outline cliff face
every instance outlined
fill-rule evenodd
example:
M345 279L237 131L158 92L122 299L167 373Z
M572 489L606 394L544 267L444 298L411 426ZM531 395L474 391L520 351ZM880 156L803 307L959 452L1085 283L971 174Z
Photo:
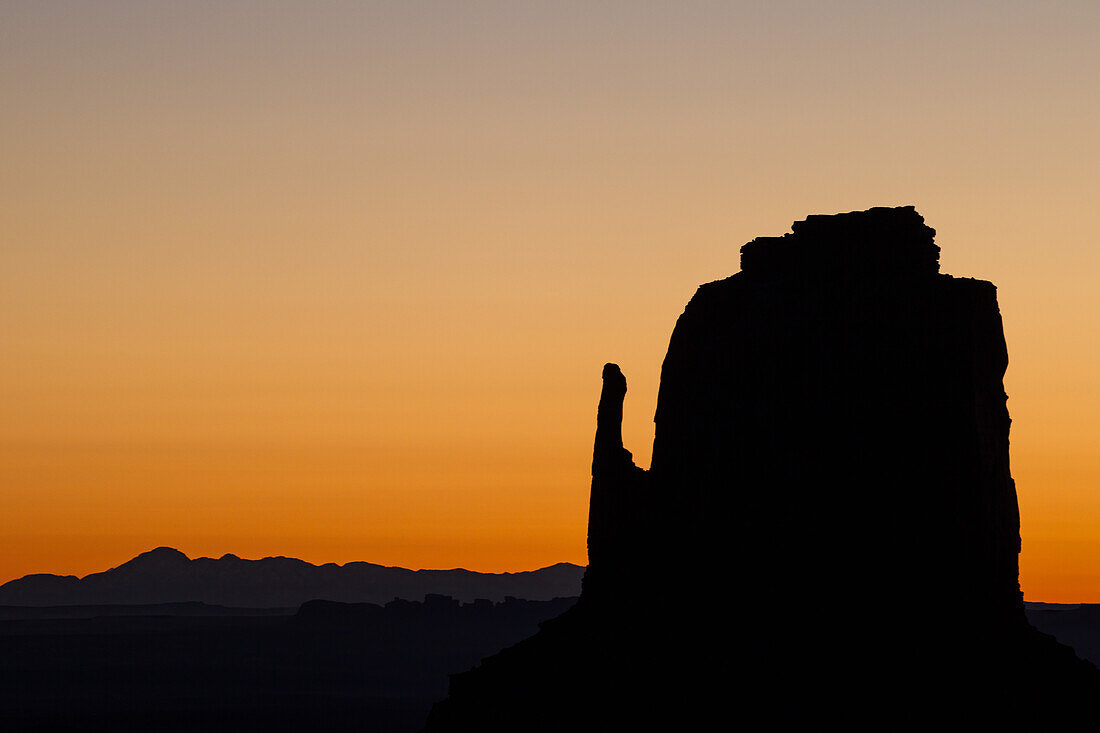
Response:
M1008 455L1009 422L1002 381L1008 358L994 288L990 283L938 274L938 250L931 230L911 207L808 218L784 237L757 239L742 247L742 272L700 288L676 325L662 371L652 466L643 488L634 488L648 530L637 539L640 545L663 538L655 547L636 546L625 553L635 558L656 554L688 572L676 594L688 594L722 573L734 573L740 597L777 604L806 603L829 597L912 606L915 598L943 599L972 610L976 619L1023 619L1018 583L1019 520ZM606 471L594 471L590 545L598 549L617 518L596 513L623 484L622 470L605 458ZM599 577L602 557L591 557L592 576Z
M830 718L867 723L952 720L1061 728L1094 709L1098 691L1095 670L1026 624L1018 582L1020 524L1008 453L1009 420L1002 380L1008 358L993 285L940 274L934 233L912 207L808 217L783 236L756 239L742 247L741 273L700 288L677 323L662 370L651 470L637 469L622 444L620 427L626 382L616 365L606 365L597 421L589 534L590 561L581 601L572 613L463 680L464 693L437 707L433 725L477 715L479 690L500 689L509 670L539 667L538 686L560 691L559 675L592 680L572 695L597 709L620 711L634 727L657 727L657 720L695 725L720 712L749 723L806 722ZM640 569L676 580L655 594ZM931 603L951 603L953 614L929 614Z

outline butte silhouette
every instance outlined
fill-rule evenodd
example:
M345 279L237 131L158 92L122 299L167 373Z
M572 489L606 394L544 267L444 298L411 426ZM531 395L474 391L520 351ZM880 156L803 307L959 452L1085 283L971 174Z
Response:
M452 678L450 697L434 706L427 730L646 730L745 726L750 729L837 723L847 727L890 729L949 725L1033 730L1095 727L1100 674L1069 649L1031 627L1024 617L1018 574L1020 523L1015 486L1009 470L1009 419L1003 382L1008 356L994 286L989 282L940 274L935 232L911 206L807 217L782 237L760 237L741 247L741 272L699 288L676 324L661 374L651 469L638 469L620 438L626 380L616 365L605 365L594 447L588 565L580 603L527 640Z

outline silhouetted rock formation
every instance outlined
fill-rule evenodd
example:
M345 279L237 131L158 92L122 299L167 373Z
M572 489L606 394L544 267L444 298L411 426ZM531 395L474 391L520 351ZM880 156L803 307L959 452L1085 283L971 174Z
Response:
M973 612L975 623L1016 623L1023 618L1018 582L1019 516L1008 461L1008 417L1002 380L1008 359L993 285L939 274L934 232L911 207L810 217L783 238L760 238L742 247L743 272L700 288L677 323L663 369L657 409L651 480L664 488L662 513L681 535L671 546L697 571L688 588L735 562L738 590L746 597L786 605L825 597L872 598L918 612L913 601L919 597L946 598Z
M649 594L641 586L652 588L654 568L642 566L637 553L645 547L645 539L638 534L642 519L637 512L646 505L642 500L647 480L646 472L635 465L631 453L623 447L621 426L626 385L625 378L617 365L606 364L603 371L603 387L597 414L597 426L593 457L588 542L589 565L584 576L583 587L589 600L598 597L608 600L624 592Z
M228 553L220 558L190 558L173 548L161 547L141 554L116 568L82 577L41 574L31 575L0 585L0 605L43 606L107 604L150 604L196 601L219 605L251 607L294 607L313 599L353 602L384 603L394 598L420 600L427 594L446 594L466 602L481 598L500 601L509 596L534 600L545 600L578 595L584 568L563 562L539 570L514 573L480 573L462 569L442 570L412 570L362 562L316 565L294 558L272 557L249 561Z
M807 218L782 237L759 238L742 247L742 272L699 288L677 323L662 370L651 470L640 471L622 446L619 426L626 383L617 366L607 364L597 420L589 533L590 560L580 604L534 637L453 680L451 697L434 708L428 730L546 730L607 720L620 729L707 726L713 717L754 727L831 720L849 726L896 728L941 723L1062 730L1095 713L1100 686L1095 668L1026 623L1018 584L1019 518L1008 453L1009 420L1002 380L1008 357L993 284L940 274L934 232L911 206ZM635 569L651 565L673 581L654 603ZM928 613L931 600L951 603L952 614ZM552 699L554 708L538 722L524 711L544 708ZM873 616L851 613L863 601L874 603Z

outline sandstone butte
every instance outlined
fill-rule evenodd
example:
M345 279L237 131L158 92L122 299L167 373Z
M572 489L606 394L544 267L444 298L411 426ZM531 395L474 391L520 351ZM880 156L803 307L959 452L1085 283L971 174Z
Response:
M626 380L616 365L605 365L593 456L588 565L580 602L533 637L452 678L450 696L433 708L427 730L665 730L815 726L831 722L849 728L888 730L938 727L1019 730L1095 729L1100 673L1071 650L1031 627L1024 617L1018 574L1021 523L1009 461L1009 426L1003 377L1009 360L993 284L940 273L935 233L912 206L808 217L783 236L757 238L741 247L741 272L699 288L675 326L661 374L651 468L640 470L622 444L621 423Z

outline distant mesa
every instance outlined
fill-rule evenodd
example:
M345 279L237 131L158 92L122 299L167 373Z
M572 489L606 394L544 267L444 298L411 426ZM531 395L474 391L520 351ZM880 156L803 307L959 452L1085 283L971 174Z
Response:
M510 596L530 600L548 600L579 595L584 568L564 562L534 571L493 574L462 570L411 570L362 562L316 565L297 559L278 556L249 561L228 553L218 559L206 558L189 559L184 553L166 546L142 553L115 568L81 578L46 574L29 575L0 586L0 606L48 606L118 604L124 605L196 602L223 606L257 608L290 608L315 599L355 603L385 603L396 598L419 601L429 594L447 595L463 602L486 599L499 602Z
M637 468L622 442L621 421L627 381L614 363L604 367L593 454L588 566L580 603L534 636L452 679L450 696L432 709L428 731L555 731L579 727L624 730L703 730L719 724L749 730L818 727L829 721L846 729L954 729L1053 730L1093 729L1100 712L1100 682L1096 668L1027 623L1018 582L1020 523L1015 486L1009 470L1009 420L1003 383L1008 354L993 284L941 274L934 232L910 205L807 218L782 237L760 237L741 247L741 272L700 287L677 321L661 371L651 468ZM653 594L652 573L664 584Z

